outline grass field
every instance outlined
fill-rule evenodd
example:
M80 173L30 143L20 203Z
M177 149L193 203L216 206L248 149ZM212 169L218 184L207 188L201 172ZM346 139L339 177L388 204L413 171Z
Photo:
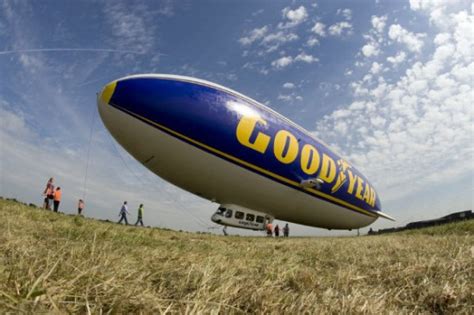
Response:
M73 312L88 313L258 313L311 314L330 313L334 314L363 313L373 314L434 313L474 314L474 220L416 231L388 235L334 238L300 238L278 239L216 236L147 228L126 227L79 217L67 216L29 207L10 201L0 200L0 313L62 313Z

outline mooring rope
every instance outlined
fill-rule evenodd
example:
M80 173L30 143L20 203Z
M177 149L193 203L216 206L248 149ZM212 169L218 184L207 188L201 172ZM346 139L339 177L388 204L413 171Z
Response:
M85 200L86 195L87 191L87 187L88 171L90 159L91 146L93 133L96 114L95 108L93 111L93 115L91 123L90 133L89 137L88 148L86 163L85 173L83 185L83 189L82 200Z

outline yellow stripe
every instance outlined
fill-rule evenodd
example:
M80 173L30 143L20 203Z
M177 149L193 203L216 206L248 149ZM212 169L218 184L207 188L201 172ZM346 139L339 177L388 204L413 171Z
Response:
M105 86L105 87L102 92L100 97L102 102L103 102L106 104L108 104L115 90L117 83L117 81L114 81Z
M302 188L301 185L298 183L287 178L261 168L260 167L242 160L219 150L202 143L177 132L167 127L157 123L144 117L130 111L117 105L112 106L119 108L124 111L134 116L140 117L143 120L149 123L167 131L172 134L178 137L186 140L224 157L237 162L241 164L284 182L289 184L295 187ZM362 213L372 217L377 217L377 215L361 208L355 206L347 202L321 192L312 188L303 188L305 190L315 195L320 196L335 202L346 207Z

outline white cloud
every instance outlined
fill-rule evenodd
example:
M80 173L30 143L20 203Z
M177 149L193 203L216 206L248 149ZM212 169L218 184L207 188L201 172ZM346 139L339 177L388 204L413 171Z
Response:
M325 24L324 24L320 22L316 22L314 26L312 27L311 31L317 35L324 37L326 34L325 28L326 28Z
M293 63L293 58L290 56L284 56L272 62L272 66L278 69L281 69L286 67L292 63Z
M335 36L348 35L352 34L352 24L346 21L342 21L342 22L337 23L330 26L328 30L331 35Z
M30 132L24 117L23 113L15 113L11 111L7 110L7 107L11 107L7 102L0 99L0 109L1 125L2 125L0 130L5 133L7 133L11 135L20 137L24 136L28 136ZM1 142L3 146L3 141L1 141Z
M250 31L248 35L243 37L239 39L239 42L243 45L249 45L262 38L263 38L268 31L268 26L262 26L264 27L254 29L251 31Z
M294 62L303 62L312 63L319 60L315 57L302 53L296 56L285 56L289 53L281 50L280 49L284 46L299 40L299 36L295 27L308 20L308 12L304 6L300 6L294 9L287 7L282 10L283 21L278 24L274 31L270 25L254 29L240 38L239 41L243 46L248 46L256 44L253 48L247 48L242 56L247 57L254 55L263 58L269 54L278 52L280 57L271 63L274 69L281 69L286 67ZM299 50L303 47L312 47L319 44L319 40L316 36L325 36L325 26L321 23L316 23L311 31L315 34L307 38ZM343 23L341 33L346 28ZM345 11L346 16L349 13Z
M424 45L423 39L427 35L423 33L413 33L408 31L398 24L392 24L390 27L388 32L389 38L397 42L404 44L410 51L419 53Z
M284 56L278 59L274 60L271 64L274 68L279 69L285 68L286 67L296 62L313 63L317 62L320 60L318 58L311 55L306 54L305 52L302 52L293 58L292 56Z
M230 81L235 81L239 78L238 77L235 73L228 73L230 74L226 74L226 79Z
M298 35L297 35L293 33L288 33L280 31L275 33L271 33L267 35L263 38L262 43L267 44L276 42L277 43L284 43L294 41L298 39Z
M386 25L387 17L388 16L372 16L371 18L371 22L373 27L378 33L382 33Z
M137 51L145 53L151 51L155 44L156 35L155 34L157 24L154 19L154 15L145 4L137 5L130 5L120 2L106 2L103 7L103 14L104 18L111 30L112 35L109 39L109 44L119 49L130 49L130 47ZM165 10L162 14L169 15L171 11Z
M433 41L436 45L441 45L445 44L449 42L451 38L451 35L448 33L438 33Z
M363 55L368 58L372 57L377 56L382 52L380 48L385 42L383 34L383 30L384 30L387 18L386 16L378 17L373 15L371 18L372 27L367 34L362 35L367 41L365 45L360 49Z
M378 45L374 42L370 42L365 45L361 49L364 56L367 57L377 56L380 52Z
M305 54L307 53L302 52L295 57L294 61L297 62L299 61L307 63L313 63L319 61L319 59L311 55Z
M35 73L44 69L44 63L40 57L31 54L25 53L20 53L19 56L20 63L24 66L23 67L28 69L33 73Z
M458 12L462 10L469 10L469 3L472 9L472 2L468 0L410 0L410 8L415 11L427 12L430 16L430 22L435 25L442 29L448 28L452 23L449 13Z
M260 73L264 75L268 75L269 74L269 70L266 68L262 67L257 71Z
M295 88L295 84L290 82L287 82L283 84L283 88L290 89L291 89Z
M383 70L383 65L379 63L375 62L373 62L370 70L368 71L372 74L375 75L379 73L379 72Z
M239 42L244 46L249 46L257 42L258 47L255 53L259 56L263 56L270 53L278 50L283 44L297 40L299 38L297 34L284 30L270 33L270 26L265 26L263 27L254 29L245 36L239 39ZM251 52L247 49L244 53L243 57L248 56Z
M345 9L338 9L336 13L338 15L342 15L347 21L351 20L352 16L352 10L351 10L347 8Z
M277 98L278 100L282 100L288 102L292 100L292 96L290 95L279 94Z
M176 3L172 0L164 0L166 1L161 1L159 6L157 8L156 13L169 17L175 16L174 15L174 3Z
M298 9L294 10L287 8L283 10L283 14L286 18L292 22L296 23L300 23L304 21L308 16L307 12L304 6L300 6Z
M252 13L252 16L255 17L262 14L264 11L264 9L259 9L261 10L258 10Z
M474 29L474 18L463 11L456 13L443 13L442 19L450 22L441 26L436 24L432 32L439 32L435 39L434 51L414 56L406 71L398 78L391 78L390 83L380 76L376 80L360 80L352 83L354 100L350 105L342 107L320 120L316 126L316 134L327 142L332 143L349 156L350 160L372 178L384 201L396 199L436 185L447 184L460 178L472 176L474 170L473 155L472 135L474 130L474 115L472 106L474 74L474 40L472 32L466 31ZM421 49L417 35L396 27L392 32L392 36L405 44L414 43L417 50ZM395 64L407 61L404 51L387 58L388 62ZM367 78L383 71L383 66L377 63L372 63ZM350 132L343 125L350 120ZM406 40L407 36L416 40ZM427 8L429 14L434 13Z
M291 28L296 26L300 24L306 20L308 16L307 10L304 6L300 6L300 7L294 10L292 10L288 7L287 7L282 10L282 14L284 18L289 21L285 22L279 23L278 27L281 28Z
M314 37L312 37L307 40L307 45L311 47L316 46L314 45L319 45L319 43L320 43L318 39Z
M389 56L387 59L387 61L395 65L402 63L404 60L405 62L406 54L406 53L402 51L393 56Z
M282 101L290 103L291 102L298 101L302 101L303 99L303 97L294 93L290 93L292 94L279 94L277 98L278 100L282 100Z

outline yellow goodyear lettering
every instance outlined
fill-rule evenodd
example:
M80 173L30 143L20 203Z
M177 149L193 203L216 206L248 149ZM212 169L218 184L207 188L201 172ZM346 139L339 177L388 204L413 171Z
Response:
M333 159L327 155L323 153L321 171L319 175L319 178L327 183L331 183L335 178L336 174L336 167L335 163Z
M332 187L331 192L334 193L338 191L347 180L346 171L351 167L350 164L342 159L341 159L337 161L339 171L335 185Z
M284 164L288 164L293 162L297 157L299 149L299 145L297 140L295 136L289 132L285 130L281 130L277 132L274 141L274 154L277 159Z
M371 187L370 196L370 200L369 204L373 207L375 206L376 197L376 193L374 189L372 188Z
M359 199L363 200L363 198L361 194L362 193L364 180L362 178L358 177L357 178L357 186L355 196Z
M366 182L363 196L363 200L368 204L370 204L370 191L371 191L370 187L368 183L367 184Z
M265 126L268 125L266 121L259 117L243 116L239 122L237 126L236 133L237 138L240 143L245 146L255 150L261 153L265 152L268 146L271 139L270 136L260 132L258 132L254 142L251 142L250 139L256 127L257 123L259 123Z
M356 181L358 177L357 175L353 175L353 174L349 169L348 171L349 183L347 192L350 194L354 194L353 193Z
M306 174L311 175L315 174L317 171L319 167L320 163L320 157L319 153L315 147L309 144L305 144L302 149L301 154L301 156L300 160L301 168Z
M322 153L322 158L316 147L310 144L304 144L300 152L299 151L300 146L296 137L288 131L284 130L279 130L276 134L273 140L273 152L276 159L282 163L289 164L295 161L300 153L300 157L299 161L301 170L308 175L316 174L320 170L318 177L326 183L331 183L335 180L337 174L337 180L331 190L332 194L336 192L347 182L347 193L363 201L374 208L376 200L376 193L374 189L359 176L353 173L350 169L351 165L342 159L337 162L338 168L335 161L328 154ZM257 124L266 126L267 122L258 116L243 116L238 123L236 130L236 135L239 143L260 153L265 153L272 139L269 135L256 130Z

